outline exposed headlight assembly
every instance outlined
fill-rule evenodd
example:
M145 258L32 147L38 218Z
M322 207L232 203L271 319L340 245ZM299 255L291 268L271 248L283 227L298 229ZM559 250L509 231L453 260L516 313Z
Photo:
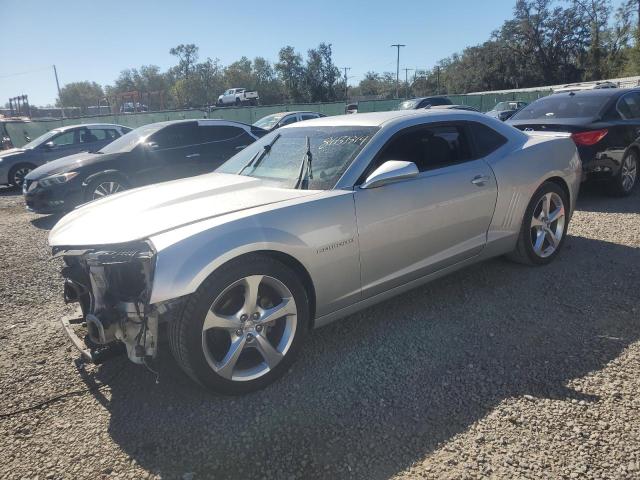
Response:
M64 184L77 176L79 172L69 172L65 173L57 174L38 180L38 184L42 187L47 187L60 184Z

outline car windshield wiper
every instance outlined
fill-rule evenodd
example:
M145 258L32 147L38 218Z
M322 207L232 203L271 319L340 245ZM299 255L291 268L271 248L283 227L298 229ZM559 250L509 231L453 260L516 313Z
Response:
M237 175L241 175L245 169L253 165L252 173L256 169L264 157L271 149L275 143L281 136L278 132L270 143L264 146L262 151L259 150L250 160L244 167L238 171Z
M308 189L308 180L313 179L312 166L312 156L310 142L310 137L306 135L306 151L301 163L298 177L294 188Z

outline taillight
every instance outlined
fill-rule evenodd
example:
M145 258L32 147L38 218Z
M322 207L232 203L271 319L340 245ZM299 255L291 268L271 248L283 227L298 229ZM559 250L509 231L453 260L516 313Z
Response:
M603 139L607 135L608 131L607 129L600 129L602 130L583 131L585 132L573 133L571 136L574 141L577 145L586 146L590 146L594 145Z

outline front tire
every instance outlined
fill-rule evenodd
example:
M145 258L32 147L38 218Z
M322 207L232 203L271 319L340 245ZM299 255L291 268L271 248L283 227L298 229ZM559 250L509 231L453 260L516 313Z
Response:
M625 154L618 172L609 182L608 187L608 191L611 195L621 197L628 196L632 193L633 189L637 182L638 174L638 170L640 167L640 162L638 154L635 150L630 150Z
M129 189L128 184L118 177L116 176L109 175L93 179L85 188L85 201L87 202L100 199L105 197Z
M564 243L569 221L568 213L569 203L566 192L558 185L552 182L544 182L534 194L525 212L518 240L514 251L508 255L508 258L519 263L531 265L545 265L551 262L558 254Z
M286 372L294 360L307 333L310 322L309 302L307 293L296 273L286 265L270 257L258 255L250 255L230 262L214 272L186 302L182 311L171 323L169 329L170 348L178 364L196 382L213 391L224 394L241 394L264 388Z

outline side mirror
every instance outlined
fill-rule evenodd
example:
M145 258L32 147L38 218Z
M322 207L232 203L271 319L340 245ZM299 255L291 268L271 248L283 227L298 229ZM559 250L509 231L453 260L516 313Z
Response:
M368 189L380 187L384 185L416 177L419 173L417 166L412 162L391 160L385 162L374 171L359 188Z
M52 150L56 148L56 144L54 142L50 141L44 144L44 148L47 150Z
M159 146L156 142L152 141L146 142L146 147L151 151L157 150L159 147Z

